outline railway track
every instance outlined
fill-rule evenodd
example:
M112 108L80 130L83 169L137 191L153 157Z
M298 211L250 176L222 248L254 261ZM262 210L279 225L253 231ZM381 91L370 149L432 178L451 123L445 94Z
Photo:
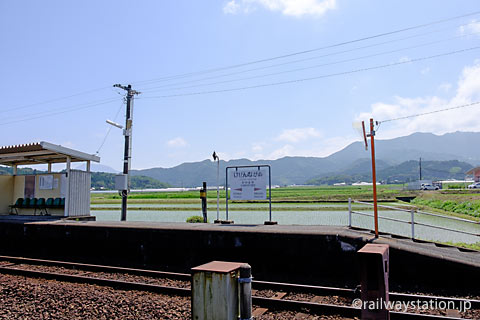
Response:
M190 283L191 275L189 274L89 264L6 256L0 256L0 273L33 277L80 283L94 284L129 290L135 290L183 296L191 296ZM312 314L323 315L336 315L353 318L360 317L360 308L352 306L352 302L360 297L360 290L352 289L292 284L254 280L252 284L252 298L254 306L253 314L258 317L273 310L287 310L297 312L297 318L302 320L302 315ZM424 313L391 311L391 320L428 319L480 319L480 300L467 298L459 298L412 294L390 292L390 301L404 302L425 301L435 301L439 303L454 303L459 304L468 301L472 309L464 313L453 310L447 310Z

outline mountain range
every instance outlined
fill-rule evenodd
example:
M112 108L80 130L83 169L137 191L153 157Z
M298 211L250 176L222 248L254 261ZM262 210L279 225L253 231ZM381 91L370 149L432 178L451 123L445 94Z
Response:
M474 132L456 132L442 135L437 135L429 133L416 133L406 136L393 139L375 141L376 160L379 179L404 181L414 179L416 175L413 168L418 168L418 162L420 158L431 167L432 172L439 171L437 175L430 173L430 177L459 178L468 169L480 163L480 148L475 148L480 140L480 133ZM224 184L225 178L225 168L229 166L254 165L264 164L271 166L272 174L272 184L277 185L305 184L320 179L336 176L354 177L364 181L369 179L370 161L370 152L366 152L363 142L354 142L343 149L326 157L286 157L275 160L261 160L253 161L246 159L241 159L226 161L220 161L220 184ZM177 187L193 187L200 186L203 180L209 185L216 185L216 178L217 164L210 160L204 160L199 162L184 163L171 168L153 168L141 170L132 170L130 174L146 176ZM451 160L457 160L457 162L447 162ZM403 166L399 165L406 162Z

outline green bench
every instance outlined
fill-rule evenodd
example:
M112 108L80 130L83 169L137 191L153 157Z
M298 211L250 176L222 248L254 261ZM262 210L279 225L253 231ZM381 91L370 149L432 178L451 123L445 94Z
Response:
M51 215L48 213L48 209L63 209L65 206L65 198L48 198L46 201L45 198L18 198L14 205L10 205L10 214L18 214L18 209L34 209L34 215L36 215L37 210L40 210L40 215Z

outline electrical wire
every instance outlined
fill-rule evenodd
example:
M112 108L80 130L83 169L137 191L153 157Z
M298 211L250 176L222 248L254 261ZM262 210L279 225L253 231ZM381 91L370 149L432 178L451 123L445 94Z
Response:
M232 69L246 66L281 59L313 52L342 46L359 42L378 38L413 30L418 29L451 21L476 15L480 14L480 11L476 11L465 14L435 21L395 30L374 35L341 42L312 49L305 50L258 60L228 66L209 69L204 70L159 78L147 80L132 82L136 84L154 82L158 82L181 78L183 78L194 75L216 72L224 70Z
M476 101L471 103L452 107L441 109L423 113L416 114L390 119L379 121L377 122L382 123L401 120L422 116L437 113L451 110L458 109L475 106L480 104L480 101Z
M131 82L136 84L145 83L159 82L182 78L225 70L232 69L264 62L276 60L308 53L341 46L382 37L390 35L427 27L455 20L473 16L480 14L480 11L476 11L448 18L404 28L352 40L341 42L334 44L307 50L295 52L264 59L256 60L244 63L210 69L188 73L179 74L165 77ZM111 88L111 86L107 86L99 88L85 91L70 95L52 99L30 104L15 107L11 107L0 111L0 113L32 107L68 99L74 97L91 93ZM264 67L265 68L274 67L275 65ZM351 50L346 50L347 52Z
M206 80L221 78L233 75L241 74L254 71L262 70L275 67L297 63L328 57L351 52L364 49L375 47L387 44L406 40L449 30L452 27L449 27L410 36L401 38L368 45L326 54L317 56L294 60L276 64L244 70L229 73L197 79L170 84L166 84L159 86L140 88L143 92L152 92L151 89L157 89L198 82ZM437 40L440 41L445 41L468 36L474 34L478 34L477 33L466 34L444 40ZM464 27L475 23L477 22L470 22L472 23L458 25L454 28Z
M96 152L96 155L99 155L100 151L104 145L113 127L111 126L109 126L109 127L106 134ZM114 118L113 119L114 123L115 122L120 112L125 104L125 102L122 102L121 106L119 108L116 113Z
M265 74L248 77L227 80L195 85L159 90L145 91L144 89L143 92L156 92L187 89L191 88L208 86L229 83L234 82L254 79L272 76L289 73L301 71L338 64L360 60L371 58L407 50L423 47L435 44L460 38L465 36L469 36L475 34L479 34L480 32L474 32L476 33L467 34L446 39L439 40L430 42L408 47L377 53L354 58L346 59L338 61L310 66L272 73Z
M70 95L52 99L40 102L15 107L7 108L9 109L0 110L0 113L3 113L15 110L18 110L28 108L35 106L46 104L63 100L78 96L79 96L96 92L109 88L111 87L103 87L101 88L93 89Z
M461 53L480 49L480 46L473 47L429 56L414 59L410 59L406 61L401 61L393 63L374 66L372 67L368 67L347 71L329 74L311 77L277 82L233 88L215 90L184 93L148 97L148 96L139 97L138 99L151 99L164 98L199 95L218 93L229 92L244 90L282 85L303 82L338 76L352 74L391 67L401 65L408 63L412 63Z
M341 46L382 37L431 26L473 16L480 14L480 11L476 11L448 18L404 28L369 36L347 41L337 43L312 49L300 51L268 58L251 61L249 62L199 71L152 79L132 82L136 84L166 81L182 78L225 70L243 67L246 66L290 57ZM68 99L74 97L92 93L110 88L112 87L109 86L99 88L85 91L70 95L52 99L30 104L15 107L11 107L0 111L0 113L32 107ZM289 63L291 62L285 62L287 63L264 67L262 68L268 68ZM348 52L352 50L346 50L343 52ZM290 63L300 62L298 60ZM311 59L308 58L303 60L305 61ZM248 70L243 72L254 71L252 70ZM225 76L232 74L222 75Z
M0 125L5 125L14 123L23 122L31 120L43 118L66 113L89 108L110 103L114 101L118 101L117 97L114 99L110 99L92 103L79 105L80 107L59 111L57 112L45 113L41 115L32 117L27 117L23 119L11 121L1 122Z

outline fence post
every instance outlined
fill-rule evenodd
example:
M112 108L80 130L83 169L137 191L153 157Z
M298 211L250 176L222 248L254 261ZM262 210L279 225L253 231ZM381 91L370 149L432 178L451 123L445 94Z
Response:
M414 227L415 222L414 219L414 210L411 210L411 238L413 239L415 238Z
M252 304L251 281L251 268L249 264L245 264L240 267L239 271L240 275L239 281L240 309L240 320L249 320L253 319L252 316Z
M351 227L352 225L352 213L351 202L351 198L348 198L348 203L349 219L349 225L347 226Z

